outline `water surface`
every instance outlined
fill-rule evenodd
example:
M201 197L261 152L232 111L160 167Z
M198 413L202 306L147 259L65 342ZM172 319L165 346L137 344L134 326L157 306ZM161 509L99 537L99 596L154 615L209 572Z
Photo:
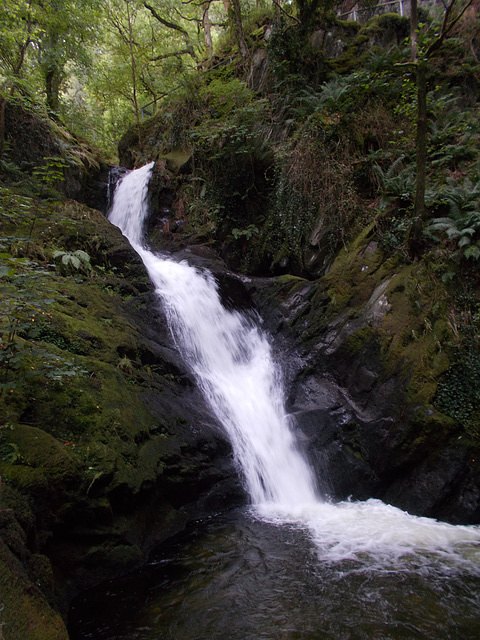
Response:
M255 640L387 639L476 640L480 637L480 609L479 576L471 566L448 566L432 553L428 564L410 554L383 568L365 553L362 557L329 562L319 559L318 547L312 540L310 532L296 526L277 525L259 520L248 510L242 509L198 523L154 556L147 567L126 578L110 582L84 595L75 602L71 612L70 625L73 640Z

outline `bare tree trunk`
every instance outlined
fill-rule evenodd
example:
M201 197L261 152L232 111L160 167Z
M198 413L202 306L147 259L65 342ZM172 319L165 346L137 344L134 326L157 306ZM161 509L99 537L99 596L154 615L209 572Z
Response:
M205 42L208 53L208 57L211 58L213 54L213 43L211 31L211 24L209 15L210 1L209 1L204 4L203 16L202 18Z
M418 64L418 11L417 0L411 0L410 32L411 44L411 55L416 74L417 92L416 144L416 170L414 204L414 219L409 234L408 242L410 252L414 257L420 253L423 243L423 220L425 213L425 206L424 202L426 179L426 88L425 67Z
M242 16L241 9L240 0L231 0L231 5L233 8L232 15L234 23L234 30L240 52L243 58L246 59L248 58L248 48L246 44L243 28Z
M274 7L275 13L275 21L278 25L280 23L281 17L281 11L280 0L273 0Z
M190 38L188 33L183 27L178 24L174 23L170 20L166 19L159 14L154 7L147 2L143 2L144 6L148 9L155 19L168 28L175 30L182 34L185 40L186 47L187 51L186 52L191 56L194 61L197 61L197 57L193 46L190 41Z
M417 0L411 0L410 32L411 46L411 55L413 63L417 62L418 48L418 9Z
M426 177L427 149L427 108L426 106L427 96L426 70L424 61L418 61L416 67L417 95L417 119L416 142L416 176L415 193L414 210L415 216L422 220L424 219L426 214L425 201Z
M52 115L58 112L60 104L60 100L59 95L61 82L60 75L56 66L52 64L47 71L45 75L45 80L46 100L47 106Z
M426 107L426 70L423 62L419 62L418 55L418 11L417 0L411 0L411 49L412 61L415 66L417 90L417 109L416 132L416 174L414 208L414 214L416 218L423 220L425 213L425 206L424 202L426 181L426 162L427 158L426 149L427 122Z

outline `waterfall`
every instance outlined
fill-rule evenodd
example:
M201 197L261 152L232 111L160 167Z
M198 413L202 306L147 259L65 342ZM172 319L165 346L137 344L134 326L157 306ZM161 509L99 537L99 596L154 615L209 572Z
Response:
M109 220L119 227L143 260L156 291L161 298L177 348L192 371L209 405L231 441L236 461L258 517L274 522L289 523L293 526L303 526L309 530L322 558L331 561L368 554L389 563L423 549L425 562L429 562L433 554L457 562L478 560L479 527L455 526L411 515L377 500L331 504L317 496L313 472L298 447L284 404L281 377L273 360L269 341L251 316L223 308L213 275L149 251L143 241L143 223L148 210L147 193L154 162L126 175L117 186Z
M115 193L110 220L119 227L142 258L157 292L162 299L176 344L195 377L211 409L229 436L237 463L243 475L248 492L255 504L273 503L292 506L316 500L314 479L311 470L298 450L284 409L280 377L273 360L270 343L252 319L238 312L225 309L221 302L216 283L211 274L201 272L184 262L179 263L154 254L142 245L142 226L147 210L147 187L153 163L131 173L120 183Z

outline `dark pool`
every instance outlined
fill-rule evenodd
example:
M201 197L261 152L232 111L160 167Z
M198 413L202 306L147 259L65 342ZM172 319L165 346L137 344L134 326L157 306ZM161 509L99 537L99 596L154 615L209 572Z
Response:
M148 566L124 578L109 582L83 594L73 604L70 614L69 629L73 640L239 640L399 639L466 640L480 638L480 581L479 576L458 568L447 569L434 563L428 568L424 560L416 566L411 557L407 566L397 565L395 569L369 568L368 559L360 563L351 559L329 564L318 560L317 551L308 532L299 528L266 523L257 519L246 510L237 510L196 524L152 557Z

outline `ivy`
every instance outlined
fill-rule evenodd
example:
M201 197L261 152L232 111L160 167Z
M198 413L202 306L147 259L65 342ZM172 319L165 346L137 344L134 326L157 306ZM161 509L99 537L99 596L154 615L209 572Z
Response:
M5 432L12 429L12 425L7 424L0 427L0 462L12 464L18 460L19 456L19 450L18 446L14 443L8 442L8 440Z
M35 262L24 258L16 258L7 252L0 255L0 293L2 297L2 314L0 318L0 398L5 395L10 396L16 392L22 390L27 380L40 377L46 381L62 382L63 378L86 373L83 368L61 356L51 352L35 342L39 332L39 324L49 318L48 308L55 300L44 295L49 290L45 288L45 277L49 274Z
M438 386L435 403L439 410L460 422L471 436L480 438L480 354L478 344L472 343L457 359L457 361L446 373Z

